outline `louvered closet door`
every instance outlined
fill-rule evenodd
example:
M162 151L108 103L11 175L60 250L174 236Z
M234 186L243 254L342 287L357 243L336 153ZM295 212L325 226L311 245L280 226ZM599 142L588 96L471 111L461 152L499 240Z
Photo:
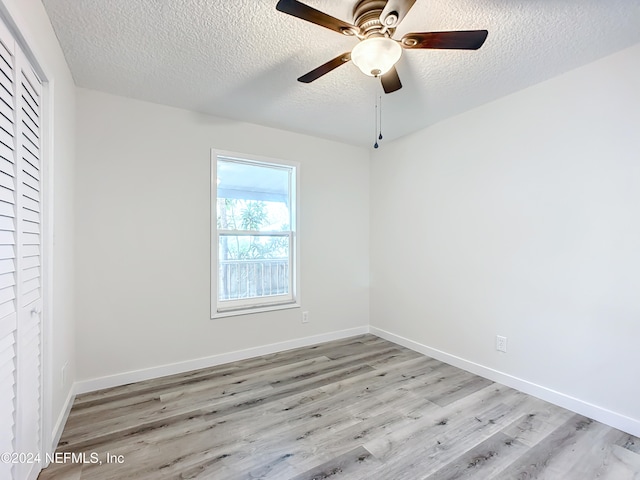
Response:
M16 255L17 239L16 206L17 199L16 186L16 144L14 66L14 40L4 25L0 23L0 248L0 453L15 451L17 378L16 374L17 362L16 346L17 336L17 312L16 297L17 291ZM13 464L0 462L0 479L13 479Z
M42 308L41 285L41 174L41 84L21 51L16 48L16 67L15 71L16 103L17 162L16 166L17 202L16 207L18 232L17 239L17 305L18 309L17 368L17 452L40 452L41 396L41 315ZM17 479L29 478L33 469L39 465L18 463L16 474Z
M0 453L9 452L38 454L41 450L40 430L41 418L41 309L40 214L41 210L40 183L41 136L40 132L41 84L4 24L0 21ZM0 479L14 479L19 480L35 478L40 466L32 463L0 463Z

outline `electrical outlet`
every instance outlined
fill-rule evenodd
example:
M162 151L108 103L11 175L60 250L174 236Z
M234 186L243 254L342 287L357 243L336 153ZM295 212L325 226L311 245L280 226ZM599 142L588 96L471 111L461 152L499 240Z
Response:
M303 312L302 313L302 323L309 323L309 312L307 311Z
M496 350L506 353L507 351L507 338L503 336L497 335L496 336Z

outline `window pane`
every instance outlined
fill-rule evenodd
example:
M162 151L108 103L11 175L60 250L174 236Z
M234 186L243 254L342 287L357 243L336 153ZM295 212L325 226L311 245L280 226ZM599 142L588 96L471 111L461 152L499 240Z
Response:
M220 300L230 300L265 297L276 295L290 295L289 261L290 235L264 235L260 236L240 235L225 235L219 236L219 263L218 294Z
M290 169L285 167L277 167L257 165L222 159L218 159L217 166L217 227L222 230L281 231L289 230L291 224L290 203Z

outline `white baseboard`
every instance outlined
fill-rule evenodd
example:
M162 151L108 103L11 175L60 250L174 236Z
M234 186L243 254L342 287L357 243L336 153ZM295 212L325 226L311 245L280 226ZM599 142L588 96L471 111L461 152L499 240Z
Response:
M54 452L60 440L63 430L68 418L76 396L76 384L72 385L68 395L65 401L64 406L54 426L52 433L52 441L51 452Z
M640 436L640 421L592 404L537 384L524 380L447 353L427 346L381 329L372 326L368 328L370 333L405 347L454 366L536 397L608 425L633 435Z
M66 399L62 410L53 428L51 437L52 439L51 444L45 453L50 454L55 451L61 437L68 418L76 396L75 389L75 383L71 388ZM48 462L44 461L40 469L46 468L49 464ZM45 455L46 458L51 458L47 455Z
M74 394L80 394L98 390L161 377L214 366L283 351L369 333L369 327L367 325L345 330L316 335L267 345L201 358L155 367L127 372L78 382L74 386Z

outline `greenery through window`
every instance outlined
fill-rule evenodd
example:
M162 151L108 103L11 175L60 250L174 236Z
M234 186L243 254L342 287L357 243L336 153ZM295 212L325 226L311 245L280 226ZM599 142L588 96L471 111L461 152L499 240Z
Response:
M268 231L289 231L289 211L283 203L250 200L252 201L217 197L217 227L221 230ZM229 236L224 236L221 240L223 244L221 253L224 259L282 258L288 257L288 243L281 237L241 237L237 236L229 243Z

